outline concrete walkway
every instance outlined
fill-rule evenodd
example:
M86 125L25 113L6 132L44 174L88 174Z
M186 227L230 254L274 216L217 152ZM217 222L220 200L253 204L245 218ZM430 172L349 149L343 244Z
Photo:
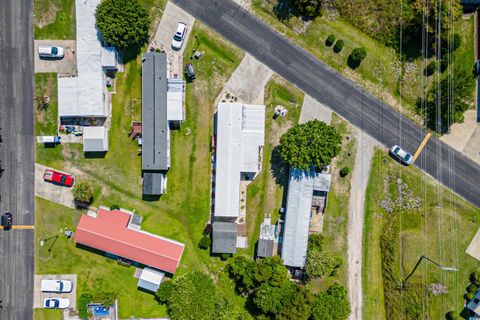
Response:
M72 188L65 187L46 182L43 179L43 174L46 169L53 169L37 163L35 165L35 196L51 201L70 208L76 208L73 195L71 191Z
M264 90L265 86L271 77L273 73L270 69L247 53L245 55L240 64L234 72L226 84L219 98L223 98L227 92L228 93L238 98L238 101L251 104L264 104Z
M331 123L332 113L331 109L330 109L314 99L310 96L305 94L300 116L299 123L304 123L314 119L317 119L326 123L329 124Z
M363 297L362 286L362 256L364 213L364 202L366 189L368 182L372 156L376 145L380 146L380 143L358 129L355 129L355 135L357 139L357 147L355 163L352 173L351 187L349 203L348 236L348 248L347 252L348 258L347 268L348 274L348 290L352 313L349 318L351 320L362 320L362 314Z

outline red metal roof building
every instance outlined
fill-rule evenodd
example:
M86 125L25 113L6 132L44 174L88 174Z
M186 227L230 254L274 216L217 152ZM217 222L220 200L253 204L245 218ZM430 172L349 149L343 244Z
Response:
M156 268L169 273L175 273L180 261L184 248L184 244L168 239L143 231L131 226L131 221L132 213L122 210L115 210L111 211L105 208L101 208L97 211L96 216L90 215L82 215L76 231L74 239L77 243L93 248L152 267Z

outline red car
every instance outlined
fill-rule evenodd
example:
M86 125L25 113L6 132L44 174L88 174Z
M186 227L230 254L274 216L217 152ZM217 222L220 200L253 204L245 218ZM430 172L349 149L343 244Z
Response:
M61 173L53 170L48 169L46 169L43 177L45 181L51 182L60 185L68 187L72 186L74 182L74 176L72 175Z

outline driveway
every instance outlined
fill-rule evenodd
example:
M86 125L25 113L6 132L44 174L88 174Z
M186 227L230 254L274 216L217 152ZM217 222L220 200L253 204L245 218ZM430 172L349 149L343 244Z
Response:
M36 163L35 166L35 196L51 201L70 208L76 208L73 195L71 191L72 188L65 187L46 182L43 179L43 174L46 169L58 170Z
M76 309L76 300L77 278L77 274L68 274L64 275L34 275L34 295L33 308L43 308L43 302L45 298L61 298L70 299L70 309ZM41 292L41 281L45 279L71 280L73 284L71 293L64 293L60 294L56 293L45 293Z
M76 66L76 40L35 40L34 45L34 54L35 62L34 60L35 70L36 73L47 72L51 72L61 74L67 74L71 75L76 74L77 67ZM65 55L63 59L54 60L50 60L40 59L38 53L38 46L51 46L59 46L65 48Z
M299 123L305 123L311 120L316 119L324 122L327 124L331 124L332 113L331 109L328 108L305 93L299 121Z

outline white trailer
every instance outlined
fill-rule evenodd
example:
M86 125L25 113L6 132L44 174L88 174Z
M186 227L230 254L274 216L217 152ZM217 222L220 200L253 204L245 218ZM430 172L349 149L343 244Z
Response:
M67 293L72 291L72 286L73 288L72 281L70 280L61 280L47 279L41 281L41 291L44 292L63 293Z

